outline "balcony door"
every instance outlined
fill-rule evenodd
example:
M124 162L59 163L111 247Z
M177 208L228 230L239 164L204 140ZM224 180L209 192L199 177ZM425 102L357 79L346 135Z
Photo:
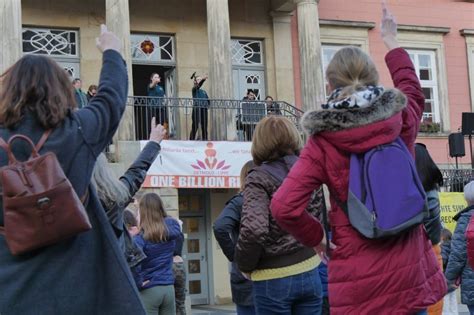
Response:
M264 60L263 41L252 39L232 39L231 42L232 67L233 75L234 99L241 99L246 96L248 90L253 90L256 95L258 100L265 98L265 67Z

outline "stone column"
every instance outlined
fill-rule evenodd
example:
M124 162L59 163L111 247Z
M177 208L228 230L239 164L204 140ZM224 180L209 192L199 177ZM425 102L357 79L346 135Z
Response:
M305 111L318 108L325 101L324 84L324 80L322 68L321 48L319 22L318 5L319 0L294 0L297 5L298 35L300 54L301 80L302 108Z
M223 99L227 100L233 98L231 58L230 45L230 33L228 0L207 0L207 12L209 56L209 72L210 94L210 99ZM211 117L210 121L211 133L211 139L216 140L232 140L235 135L235 114L229 109L215 109L218 105L222 106L225 104L218 104L211 101Z
M292 12L284 12L274 11L270 13L273 20L273 37L274 47L276 82L276 95L274 95L274 100L285 101L293 105L295 103L295 99L293 79L293 60L291 30L291 18L293 14Z
M0 74L4 73L9 67L22 57L22 27L21 0L2 0L0 3L0 57Z
M133 97L132 63L131 54L130 31L129 0L106 0L106 24L109 30L115 33L122 41L122 54L125 61L126 61L128 73L128 95ZM134 130L134 113L133 106L127 106L118 130L118 140L135 140Z

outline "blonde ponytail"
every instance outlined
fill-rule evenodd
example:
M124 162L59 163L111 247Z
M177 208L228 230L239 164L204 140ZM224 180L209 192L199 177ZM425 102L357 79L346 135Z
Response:
M370 85L374 86L378 85L379 76L375 65L369 56L358 47L349 46L341 49L335 54L327 68L326 73L326 78L333 89L342 88L339 98L340 99L344 98L361 90L366 86Z

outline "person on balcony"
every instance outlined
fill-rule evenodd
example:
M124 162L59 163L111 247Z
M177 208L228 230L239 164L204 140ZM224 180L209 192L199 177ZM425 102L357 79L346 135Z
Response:
M266 107L267 111L267 115L282 115L279 104L276 102L274 102L274 100L272 96L268 95L265 99Z
M78 108L80 109L84 107L88 104L88 99L85 93L81 90L82 86L82 82L80 78L75 78L72 83L74 88L76 103Z
M206 91L201 87L208 78L207 76L202 77L193 75L194 81L194 85L192 89L193 104L192 117L192 124L190 136L190 140L194 140L198 129L198 125L201 124L201 140L208 140L208 109L210 104L208 95Z
M93 96L94 97L97 93L97 85L90 85L87 92L87 98L88 102L90 102Z
M164 105L163 99L165 95L164 89L158 84L161 83L161 76L157 73L152 73L150 77L150 82L147 91L147 95L151 98L148 102L148 107L146 121L148 121L152 117L156 117L157 122L162 125L167 129L168 120L166 107Z
M260 119L256 118L256 112L253 110L256 105L256 91L248 88L246 96L243 97L242 102L240 106L240 113L237 117L237 130L242 131L240 132L244 134L238 139L241 140L252 141L253 132L257 123Z

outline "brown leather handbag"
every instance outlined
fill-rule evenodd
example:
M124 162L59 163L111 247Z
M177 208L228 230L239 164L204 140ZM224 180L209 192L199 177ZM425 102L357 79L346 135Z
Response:
M65 175L54 153L49 151L42 155L38 153L52 131L48 130L43 135L36 147L28 136L20 135L14 135L6 142L0 138L0 145L8 154L8 165L0 169L0 179L3 189L3 202L4 228L0 228L0 234L4 235L8 247L13 255L20 255L62 241L92 228L83 204L77 195L68 179ZM25 141L32 147L31 157L25 161L18 161L12 152L12 142L20 139Z

